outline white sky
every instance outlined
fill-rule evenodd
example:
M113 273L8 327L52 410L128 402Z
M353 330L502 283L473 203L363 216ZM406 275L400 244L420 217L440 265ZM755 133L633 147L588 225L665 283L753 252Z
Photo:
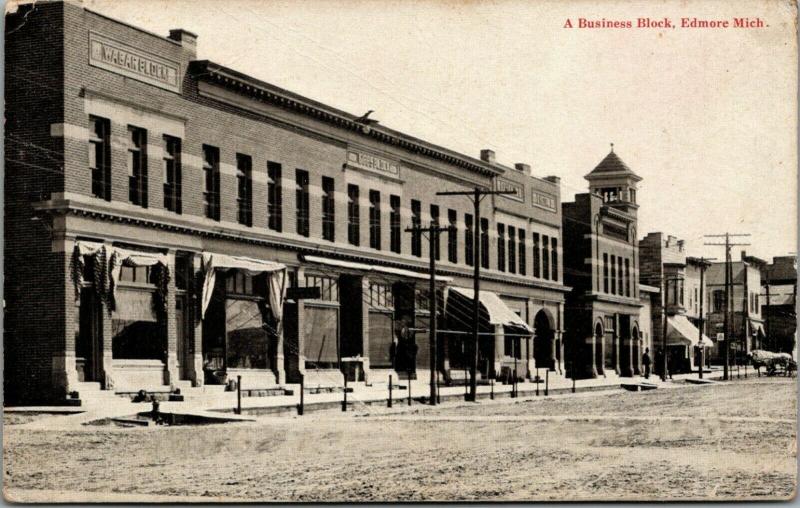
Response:
M500 163L529 162L537 176L561 175L563 201L587 189L586 175L606 154L612 141L619 156L644 179L640 184L640 238L650 231L662 231L685 239L690 254L723 257L720 247L703 247L703 233L752 232L748 253L768 258L797 251L796 67L795 14L790 1L663 1L655 2L551 1L405 1L345 0L278 1L84 0L87 7L160 34L178 26L199 34L197 55L357 115L371 108L381 124L476 157L482 148L495 149ZM760 16L769 26L762 29L563 29L566 18L629 20L645 17L727 19L737 16Z

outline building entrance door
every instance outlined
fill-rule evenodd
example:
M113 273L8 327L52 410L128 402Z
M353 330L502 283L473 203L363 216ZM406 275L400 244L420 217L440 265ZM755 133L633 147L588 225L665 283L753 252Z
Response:
M100 358L102 354L102 309L94 288L86 287L81 289L80 298L79 323L79 334L76 346L76 366L79 381L100 381L102 377L100 365Z
M190 319L189 318L190 314L187 309L188 300L185 294L176 296L176 313L177 355L177 359L179 371L179 378L183 380L189 379L189 372L193 354L191 339L191 334L189 328Z

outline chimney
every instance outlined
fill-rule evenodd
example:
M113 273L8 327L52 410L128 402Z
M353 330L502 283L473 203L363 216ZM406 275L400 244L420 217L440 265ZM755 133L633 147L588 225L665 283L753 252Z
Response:
M545 180L553 183L558 185L559 183L560 185L561 178L557 176L551 175L552 176L547 176L543 179Z
M184 29L179 28L170 30L168 38L175 41L179 42L184 49L196 55L197 35Z
M489 149L482 149L480 153L480 159L485 162L492 164L495 164L496 159L494 150Z
M529 175L531 174L531 169L530 165L523 163L516 163L514 166L516 170Z

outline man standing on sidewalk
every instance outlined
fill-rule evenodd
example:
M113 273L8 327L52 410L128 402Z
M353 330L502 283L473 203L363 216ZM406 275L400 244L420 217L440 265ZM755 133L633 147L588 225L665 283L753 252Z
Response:
M642 363L644 367L645 376L645 379L649 379L650 373L651 359L649 353L649 348L646 348L645 352L643 354L642 359Z

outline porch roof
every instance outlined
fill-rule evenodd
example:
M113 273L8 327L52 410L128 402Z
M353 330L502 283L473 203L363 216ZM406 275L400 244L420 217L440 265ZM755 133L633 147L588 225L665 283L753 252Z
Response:
M304 255L303 258L306 262L328 266L351 269L366 272L375 272L422 280L429 280L429 275L424 273L416 272L409 270L384 266L361 263L311 255ZM451 277L436 275L435 280L439 282L453 282Z

